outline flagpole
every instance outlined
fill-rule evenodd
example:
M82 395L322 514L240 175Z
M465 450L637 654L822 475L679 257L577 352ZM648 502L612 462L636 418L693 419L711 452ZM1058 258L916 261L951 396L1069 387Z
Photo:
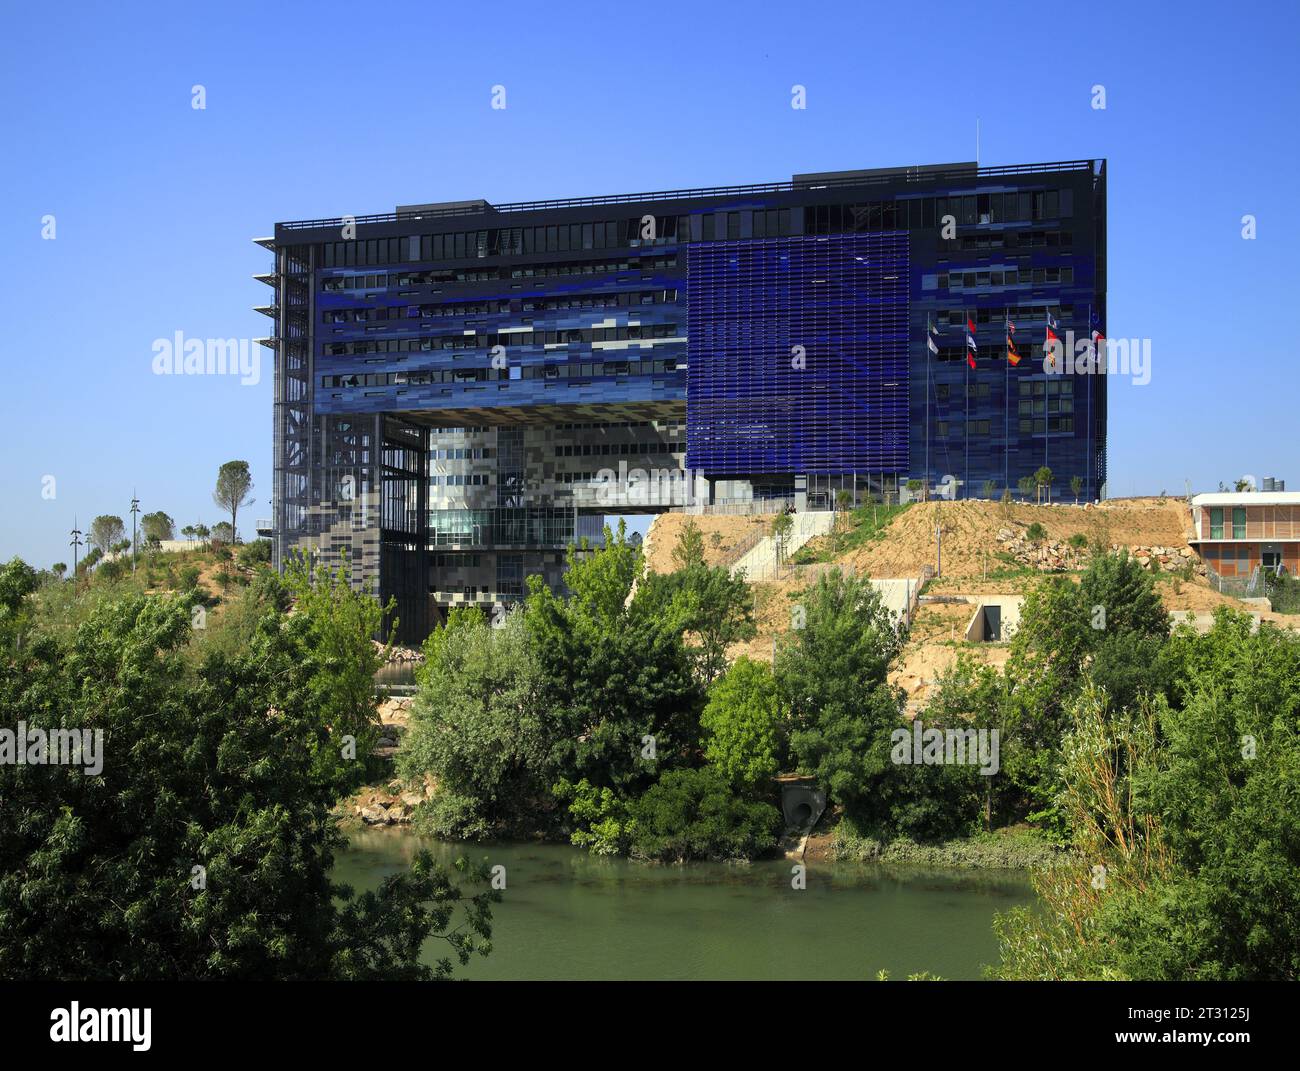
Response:
M1009 313L1004 306L1004 332L1007 342L1004 352L1004 488L1007 488L1009 480L1009 388L1010 346Z
M964 430L965 434L963 488L963 497L969 497L969 411L970 389L969 378L971 355L969 340L974 335L968 335L965 386L965 411ZM975 322L968 313L968 325Z
M931 375L931 356L930 345L933 338L932 327L932 313L927 313L926 353L926 430L924 499L928 499L928 492L930 484L930 417Z
M1089 381L1087 416L1087 426L1085 434L1086 464L1086 472L1087 484L1090 493L1094 481L1094 471L1093 458L1091 452L1091 423L1092 393L1096 379L1097 370L1096 363L1098 353L1094 331L1092 324L1094 313L1093 304L1090 300L1089 307L1089 319L1090 343L1092 348L1091 377Z

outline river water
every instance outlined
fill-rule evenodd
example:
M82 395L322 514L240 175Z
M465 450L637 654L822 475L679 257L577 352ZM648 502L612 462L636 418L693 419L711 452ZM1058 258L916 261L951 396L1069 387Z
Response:
M809 863L805 890L791 888L791 862L776 859L745 866L706 864L671 867L600 858L566 845L463 845L420 839L405 829L357 829L338 857L334 877L361 890L376 887L385 876L406 865L414 851L424 846L446 865L460 855L506 867L504 901L494 906L493 953L456 969L457 977L485 979L871 979L884 968L896 979L924 969L948 979L976 979L997 954L993 915L1033 900L1026 874L1012 871L936 871L842 863ZM443 941L427 950L431 961L446 952Z

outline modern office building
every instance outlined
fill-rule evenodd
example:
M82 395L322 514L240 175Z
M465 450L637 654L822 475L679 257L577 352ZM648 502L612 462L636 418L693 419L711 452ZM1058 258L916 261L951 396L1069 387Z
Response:
M959 498L997 493L1046 464L1059 488L1078 475L1089 498L1105 495L1106 377L1044 368L1042 345L1050 322L1061 340L1085 339L1105 325L1105 164L1090 160L1000 168L961 164L799 175L779 183L493 205L482 200L403 206L388 214L280 223L261 243L275 254L274 270L257 278L271 286L275 376L274 545L277 564L298 547L329 563L349 560L353 577L398 600L404 638L424 635L443 608L459 602L496 603L518 598L529 573L557 582L567 544L599 533L603 514L651 512L686 501L716 504L785 497L804 509L830 505L838 491L898 497L911 479ZM1021 359L1007 361L1009 334Z

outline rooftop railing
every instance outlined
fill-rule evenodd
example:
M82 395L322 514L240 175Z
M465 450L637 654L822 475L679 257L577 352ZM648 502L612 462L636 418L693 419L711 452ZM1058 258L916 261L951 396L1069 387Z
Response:
M1099 161L1077 160L1057 162L972 168L958 167L943 170L899 169L886 172L822 179L811 177L772 183L711 187L508 203L471 208L460 205L444 208L410 209L400 212L284 222L277 224L277 230L302 230L342 226L345 220L358 224L373 224L415 220L477 216L565 208L777 193L836 188L857 188L895 184L899 181L925 183L1067 172L1092 171Z

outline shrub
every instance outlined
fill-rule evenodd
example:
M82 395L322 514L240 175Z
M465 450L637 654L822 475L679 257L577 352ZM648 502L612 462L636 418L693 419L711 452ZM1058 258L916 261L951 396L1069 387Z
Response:
M1082 533L1075 533L1069 537L1068 542L1070 546L1076 549L1085 549L1088 545L1088 539L1086 535Z
M1046 530L1040 522L1035 521L1029 527L1026 534L1028 539L1035 542L1042 542L1046 537Z
M667 773L639 799L629 806L633 856L661 862L680 862L699 859L751 859L774 849L781 823L779 811L770 803L741 800L734 796L724 778L717 771L707 768L674 770Z

